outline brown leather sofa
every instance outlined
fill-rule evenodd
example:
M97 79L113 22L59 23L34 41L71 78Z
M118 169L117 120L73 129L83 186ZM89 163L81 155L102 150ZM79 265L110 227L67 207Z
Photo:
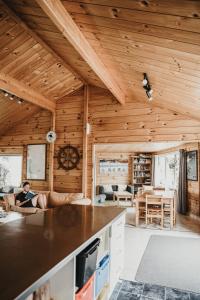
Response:
M91 204L91 200L86 198L83 198L83 194L81 193L62 193L46 191L33 191L38 194L39 193L45 194L47 199L47 205L46 209L60 206L68 204L72 204L89 205ZM4 201L6 201L6 206L7 210L18 211L16 212L27 213L36 213L41 211L43 210L39 208L29 207L20 207L15 205L16 194L12 193L14 194L8 194L4 195Z

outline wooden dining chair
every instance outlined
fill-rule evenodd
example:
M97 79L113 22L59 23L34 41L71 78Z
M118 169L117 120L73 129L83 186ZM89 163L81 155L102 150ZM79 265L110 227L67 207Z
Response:
M170 221L171 227L175 225L176 221L176 208L177 194L176 190L175 190L171 197L163 199L163 217L170 217Z
M146 225L148 225L149 218L152 224L153 219L159 219L161 224L162 229L163 227L163 203L162 198L161 196L151 195L146 195Z

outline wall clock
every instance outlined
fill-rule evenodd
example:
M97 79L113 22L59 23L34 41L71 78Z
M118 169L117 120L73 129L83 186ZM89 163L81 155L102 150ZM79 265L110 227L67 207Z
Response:
M79 152L77 148L70 145L66 145L65 147L60 148L57 159L58 159L58 161L59 167L67 171L71 170L75 168L77 168L77 166L80 160L80 156Z

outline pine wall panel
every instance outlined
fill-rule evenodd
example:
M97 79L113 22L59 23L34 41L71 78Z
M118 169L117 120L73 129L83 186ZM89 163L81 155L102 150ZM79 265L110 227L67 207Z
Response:
M68 96L63 98L57 102L56 115L56 127L57 139L55 144L54 165L54 190L61 192L81 192L82 188L82 159L76 169L71 170L67 171L61 168L58 164L57 159L60 148L61 148L67 145L71 145L77 147L81 156L82 154L83 132L83 96L82 90L74 95Z
M42 110L42 111L31 117L28 120L13 128L4 136L0 137L0 153L14 154L15 153L23 154L22 180L26 180L26 168L27 146L29 144L42 144L46 143L46 133L50 130L51 124L51 117L49 112ZM49 186L48 182L49 170L49 147L47 144L47 159L46 180L44 181L28 180L31 184L32 189L44 190L48 190Z

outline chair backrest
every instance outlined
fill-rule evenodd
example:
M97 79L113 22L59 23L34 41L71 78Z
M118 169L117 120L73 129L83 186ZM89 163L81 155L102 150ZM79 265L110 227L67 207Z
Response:
M146 205L153 205L153 204L157 205L161 205L162 203L162 198L161 196L153 195L146 195Z
M146 185L142 185L143 192L150 191L152 191L154 188L154 186Z

